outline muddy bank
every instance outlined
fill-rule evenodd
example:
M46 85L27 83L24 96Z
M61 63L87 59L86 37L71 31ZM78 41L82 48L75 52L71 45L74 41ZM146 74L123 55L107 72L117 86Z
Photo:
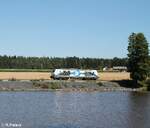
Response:
M107 91L140 91L143 89L139 88L135 89L122 87L117 83L115 82L101 81L47 81L39 81L35 80L33 81L0 81L0 91L54 91L52 90L57 91L98 91L102 92Z

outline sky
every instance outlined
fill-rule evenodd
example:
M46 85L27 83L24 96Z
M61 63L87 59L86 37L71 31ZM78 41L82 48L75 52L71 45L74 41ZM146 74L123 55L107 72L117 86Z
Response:
M150 0L0 0L0 55L7 55L14 56L12 55L23 56L35 56L42 57L40 56L57 57L66 57L70 56L85 57L100 58L127 57L128 36L133 32L143 32L149 42L150 40Z

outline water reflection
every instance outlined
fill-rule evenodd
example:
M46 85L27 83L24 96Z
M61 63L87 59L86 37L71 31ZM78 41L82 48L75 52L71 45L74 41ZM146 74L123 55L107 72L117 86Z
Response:
M0 103L1 101L0 110L0 123L21 123L24 128L34 128L32 127L41 128L148 128L150 127L149 123L150 119L150 93L139 93L117 92L107 92L103 93L95 92L88 93L84 92L15 92L0 92Z
M126 124L129 124L131 128L150 128L150 122L149 124L150 118L150 94L148 93L141 93L143 92L139 93L140 92L136 93L137 92L133 93L130 93L129 97L129 101L127 102L129 102L128 117L128 123Z

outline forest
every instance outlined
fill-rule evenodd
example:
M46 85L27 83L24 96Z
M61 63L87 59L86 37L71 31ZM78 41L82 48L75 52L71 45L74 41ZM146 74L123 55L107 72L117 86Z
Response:
M71 57L67 57L63 58L59 57L30 57L16 56L12 56L2 55L4 56L0 56L0 69L47 69L64 68L71 68L88 69L95 69L100 70L104 68L105 67L110 67L108 68L115 66L127 66L127 58L118 58L116 57L112 59L94 58L87 58Z

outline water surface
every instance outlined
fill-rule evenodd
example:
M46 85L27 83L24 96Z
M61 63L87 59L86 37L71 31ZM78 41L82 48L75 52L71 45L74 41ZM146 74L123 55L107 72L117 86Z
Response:
M21 124L23 128L150 128L150 94L148 93L121 92L105 92L103 93L97 92L41 92L0 92L0 124L12 123Z

